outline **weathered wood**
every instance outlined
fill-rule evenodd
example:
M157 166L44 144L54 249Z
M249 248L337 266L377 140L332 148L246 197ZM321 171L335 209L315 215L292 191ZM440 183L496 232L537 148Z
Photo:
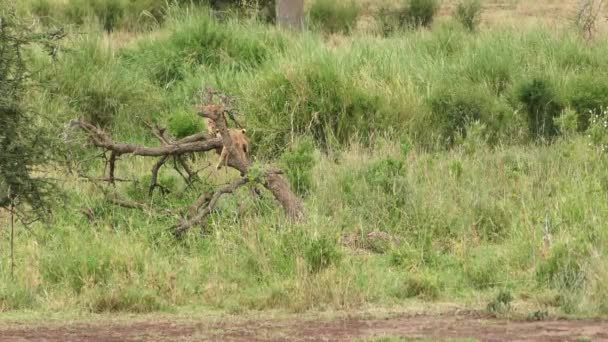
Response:
M304 24L304 0L276 0L275 8L276 14L276 22L279 26L292 29L301 30Z
M224 148L228 151L227 165L239 171L242 175L230 183L220 187L209 193L204 193L188 208L186 217L173 227L173 231L176 236L181 235L194 226L201 224L216 206L218 201L223 195L232 193L252 180L247 176L250 164L247 156L237 151L236 145L232 140L226 121L225 114L231 107L223 105L207 104L199 106L199 115L213 121L217 127L220 137L203 133L194 135L175 141L170 137L165 136L164 130L156 128L152 130L164 146L152 147L135 144L117 143L103 130L80 119L72 122L72 126L78 127L87 133L93 145L110 152L112 162L109 180L114 181L114 164L119 156L126 154L154 157L161 157L152 169L152 177L149 192L153 191L157 184L156 180L158 171L170 157L179 158L185 154L196 152L206 152ZM289 184L283 179L281 170L271 168L262 173L259 180L273 195L290 218L297 220L303 218L303 207L302 202L291 190ZM141 208L139 204L128 203L123 201L117 202L113 199L113 203L130 208ZM214 93L209 89L205 103L210 103ZM183 165L191 179L193 173L187 165Z

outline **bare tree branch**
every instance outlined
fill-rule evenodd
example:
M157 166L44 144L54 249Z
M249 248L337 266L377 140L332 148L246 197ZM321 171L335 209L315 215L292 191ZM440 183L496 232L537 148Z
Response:
M116 180L114 174L116 161L119 156L129 154L139 156L160 157L151 170L152 174L149 189L150 194L158 186L157 179L160 168L173 156L174 166L179 173L178 163L189 176L182 175L189 184L196 175L182 157L189 153L215 151L225 148L228 152L227 165L239 171L242 175L228 184L221 186L209 193L203 193L189 206L186 217L173 227L175 236L180 236L194 226L201 224L216 206L219 200L223 195L232 193L252 180L247 177L250 164L245 154L238 152L229 132L225 116L230 108L226 103L226 98L222 99L223 106L212 104L213 95L218 94L212 89L208 88L203 98L206 103L199 107L199 115L215 122L220 137L216 137L206 133L196 134L177 140L167 135L164 128L149 126L162 145L157 147L115 142L105 131L81 119L72 121L71 125L79 128L85 132L94 146L110 152L110 157L108 163L110 170L108 180L112 183ZM258 181L271 192L289 217L296 220L303 218L303 208L301 200L292 192L288 184L281 175L281 171L277 169L269 169L263 173ZM128 208L147 209L142 203L124 201L116 196L107 196L112 203Z
M213 194L208 201L208 203L204 206L203 210L199 211L195 216L187 220L183 220L178 225L174 227L174 235L179 236L194 226L200 224L211 212L216 206L219 199L225 194L232 193L249 181L247 178L241 177L226 185L219 187ZM206 194L198 198L197 202L207 200L207 196Z

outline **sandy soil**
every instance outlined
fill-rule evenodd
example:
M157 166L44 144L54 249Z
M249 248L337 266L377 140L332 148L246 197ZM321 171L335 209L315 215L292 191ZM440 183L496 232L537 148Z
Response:
M537 322L513 321L500 320L468 314L444 314L440 315L400 315L381 318L365 317L348 317L336 319L298 319L293 317L285 319L235 319L228 317L224 318L179 320L161 319L58 323L47 325L13 322L0 326L0 341L202 341L206 340L221 341L371 341L384 337L403 337L423 340L470 339L484 341L608 341L608 321L596 320L549 320Z

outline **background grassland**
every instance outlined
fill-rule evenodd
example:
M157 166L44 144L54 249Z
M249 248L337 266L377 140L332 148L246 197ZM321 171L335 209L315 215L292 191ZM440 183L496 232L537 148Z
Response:
M43 18L41 25L74 24L57 60L34 48L27 52L34 79L44 86L30 88L30 107L52 115L57 126L78 115L109 129L119 140L154 143L142 120L164 124L177 136L204 129L192 111L202 85L210 84L236 97L243 121L251 134L256 159L280 164L305 202L308 220L300 224L287 223L268 195L254 202L246 190L223 200L203 229L176 241L167 230L177 219L163 211L134 211L107 204L98 188L74 176L61 176L65 197L48 222L27 228L17 226L15 276L12 280L5 247L0 262L0 311L27 310L54 311L76 310L146 312L196 306L230 311L284 309L295 311L400 305L412 298L484 306L500 291L512 293L527 309L599 317L608 314L608 201L608 179L605 149L608 133L603 126L603 109L608 107L608 45L601 39L587 43L566 24L558 29L540 23L530 29L488 24L473 34L445 15L429 29L399 29L388 35L359 28L335 36L312 30L295 35L242 16L216 20L204 6L162 6L162 19L147 27L137 13L153 8L142 2L41 1L21 2L21 11ZM221 172L188 189L176 173L165 168L160 180L172 193L146 195L150 161L136 158L121 161L119 175L138 182L119 185L118 192L128 198L175 210L185 206L203 189L226 178ZM78 21L68 13L95 4L118 6L120 14L110 34L104 17L92 9L84 17L97 19ZM91 175L100 172L101 164L87 159L95 152L83 146L83 137L75 135L70 146L74 157ZM530 125L548 118L557 125L553 135ZM0 231L2 246L8 246L8 229ZM197 157L197 170L214 161ZM509 4L521 10L524 1Z

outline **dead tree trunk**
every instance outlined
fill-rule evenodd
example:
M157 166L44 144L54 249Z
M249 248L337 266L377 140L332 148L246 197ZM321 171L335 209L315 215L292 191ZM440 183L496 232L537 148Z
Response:
M238 153L228 129L225 114L229 110L225 104L221 105L210 104L199 107L199 115L214 121L221 137L216 137L208 134L200 133L178 140L168 139L158 127L155 133L164 145L156 147L150 147L136 144L118 143L114 142L106 132L82 120L73 121L72 125L80 128L87 134L94 146L98 147L111 154L110 163L111 174L109 179L114 180L115 165L118 157L129 154L134 155L160 158L152 169L152 181L150 190L153 190L156 183L156 174L169 157L177 158L176 160L183 161L182 156L189 153L214 151L223 148L228 150L228 156L227 165L239 171L241 176L227 185L222 186L209 193L201 194L197 200L187 209L186 218L182 219L174 228L174 234L178 236L184 233L194 226L200 224L209 215L223 195L232 193L241 187L254 180L248 179L249 162L242 153ZM291 190L289 184L283 179L281 170L270 168L263 173L258 181L268 189L283 208L286 215L292 219L298 220L303 217L303 206L301 201ZM194 178L189 167L185 167L190 179Z
M276 12L276 21L279 26L288 28L292 29L301 30L304 24L304 0L276 0L275 10Z

